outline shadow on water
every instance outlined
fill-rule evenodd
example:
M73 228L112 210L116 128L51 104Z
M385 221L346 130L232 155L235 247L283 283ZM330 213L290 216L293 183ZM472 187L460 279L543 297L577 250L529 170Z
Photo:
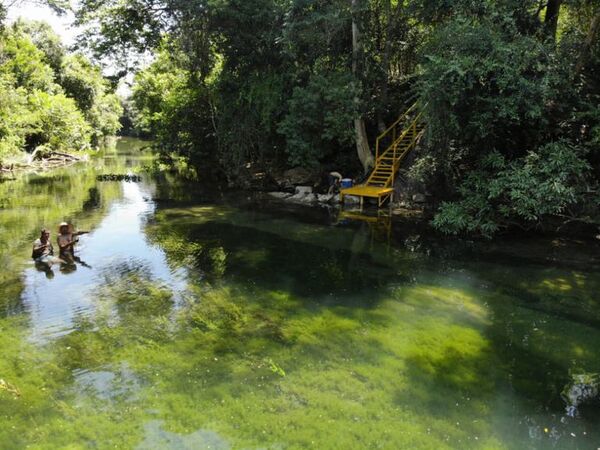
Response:
M518 295L493 277L485 278L486 271L470 266L471 280L461 289L486 298L485 308L488 318L470 326L479 330L479 335L460 337L464 331L457 327L454 331L458 336L440 334L441 345L433 352L428 342L423 342L425 350L405 355L402 373L411 380L395 399L399 405L423 415L447 422L458 405L457 417L484 415L500 400L499 392L508 393L515 403L503 406L507 415L497 424L501 432L510 435L512 426L520 429L521 439L537 432L534 417L541 414L548 429L530 442L537 448L566 439L574 432L594 436L595 412L590 412L588 418L577 423L564 424L564 405L559 394L567 382L572 359L569 354L570 348L559 345L565 334L563 328L548 330L543 344L552 342L556 351L552 356L544 344L539 349L527 344L526 330L535 330L535 320L571 323L570 316L557 316L551 305L525 314L536 294L528 292L533 286L521 286L522 295ZM223 248L228 255L226 276L239 282L248 280L262 290L281 289L303 299L293 309L286 311L284 317L317 316L326 308L340 306L352 307L354 313L365 314L364 307L370 309L388 298L390 283L401 289L410 289L415 278L422 278L426 269L443 276L459 266L462 273L467 266L460 257L450 261L406 264L399 270L398 262L385 264L375 261L364 245L358 245L359 251L307 243L300 237L301 233L290 231L290 238L281 237L286 232L269 232L256 225L232 225L237 219L221 212L217 221L210 220L195 224L191 215L167 211L164 218L182 241L196 243L208 242ZM359 343L335 329L322 340L329 341L341 336L357 348L366 348L370 364L375 364L387 352L385 347L367 339ZM464 434L454 431L437 432L439 440L465 446L466 440L486 433L479 426L463 424ZM584 347L590 347L583 330L570 336ZM471 355L464 349L481 341L486 344ZM354 315L344 311L337 319L350 318ZM437 303L429 314L435 315L441 312ZM378 322L380 326L391 325L392 318ZM441 308L456 322L455 312ZM325 301L327 293L334 295L334 302ZM315 352L317 360L327 353ZM357 264L353 267L351 262L357 255ZM422 338L432 338L424 330ZM599 369L589 364L590 371ZM523 411L529 411L532 416L525 416ZM542 313L537 318L532 313Z

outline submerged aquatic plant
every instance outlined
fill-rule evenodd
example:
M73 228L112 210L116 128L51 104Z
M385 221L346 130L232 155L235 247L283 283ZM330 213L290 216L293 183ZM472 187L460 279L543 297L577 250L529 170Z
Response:
M21 394L17 387L8 382L3 379L0 379L0 391L5 391L15 396L19 397Z
M268 358L264 361L269 365L269 369L274 373L281 376L281 377L285 377L286 375L284 369L274 362L271 358Z

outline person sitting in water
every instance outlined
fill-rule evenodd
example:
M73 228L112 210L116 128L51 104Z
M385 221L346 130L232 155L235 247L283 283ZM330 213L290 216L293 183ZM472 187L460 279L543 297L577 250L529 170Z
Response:
M33 259L41 261L50 257L54 254L53 250L53 246L50 240L50 231L45 228L42 228L40 238L35 241L33 245L32 256Z
M333 171L328 174L329 187L328 192L329 195L333 194L338 190L339 192L339 187L341 184L342 176L339 172Z
M74 259L74 246L78 239L76 239L78 236L89 233L87 231L83 231L73 232L73 226L63 221L59 226L59 235L57 239L58 244L61 257L66 257L69 259Z

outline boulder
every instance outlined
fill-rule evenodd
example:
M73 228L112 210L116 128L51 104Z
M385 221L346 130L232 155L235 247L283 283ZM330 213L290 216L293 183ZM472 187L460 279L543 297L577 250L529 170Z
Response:
M316 196L318 197L317 198L320 203L327 203L331 202L334 197L334 195L332 194L320 194Z
M298 193L293 195L287 198L287 200L298 203L312 203L317 201L317 199L316 195L312 193L300 192Z
M295 195L303 195L312 194L313 192L313 188L310 186L296 186L295 191Z
M426 203L426 197L425 195L421 193L417 193L412 196L412 201L416 203Z
M313 178L313 174L308 170L302 167L296 167L291 169L287 170L283 173L283 177L284 181L290 184L295 185L299 185L312 184Z
M279 199L286 199L292 196L292 193L282 192L275 191L277 192L269 192L268 195L274 198Z

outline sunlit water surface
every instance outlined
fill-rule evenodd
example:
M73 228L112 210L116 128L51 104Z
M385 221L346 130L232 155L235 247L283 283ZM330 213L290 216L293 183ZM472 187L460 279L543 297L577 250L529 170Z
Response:
M507 239L481 243L435 236L426 224L412 219L390 221L386 216L363 218L336 210L297 208L252 196L211 192L174 174L159 171L139 141L120 140L117 152L107 152L89 164L43 174L28 174L0 183L0 242L4 269L0 281L0 449L95 448L182 449L217 448L369 448L600 449L600 407L592 400L568 411L565 397L578 375L593 382L600 371L600 263L597 242L547 238ZM77 265L36 266L27 258L41 226L54 227L64 219L91 233L80 237ZM97 181L97 174L140 173L142 183Z

